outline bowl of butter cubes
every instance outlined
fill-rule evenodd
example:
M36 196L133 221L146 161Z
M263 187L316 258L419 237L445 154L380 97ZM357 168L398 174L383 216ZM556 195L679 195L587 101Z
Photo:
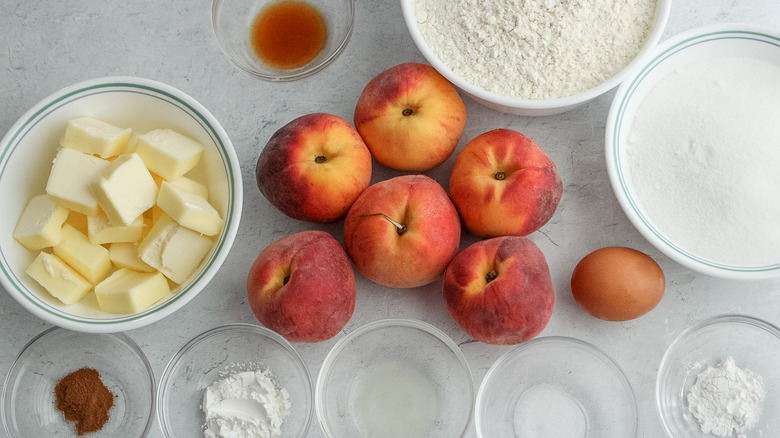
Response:
M0 142L0 199L4 200L0 221L0 284L26 309L51 324L83 332L116 332L141 327L169 315L187 303L207 285L227 257L238 229L242 203L241 173L236 153L224 129L209 111L185 92L152 80L130 77L107 77L82 82L53 93L20 117Z

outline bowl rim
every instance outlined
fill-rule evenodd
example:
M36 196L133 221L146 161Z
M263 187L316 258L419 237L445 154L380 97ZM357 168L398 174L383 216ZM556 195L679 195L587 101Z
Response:
M697 322L682 330L674 339L667 348L658 366L655 385L655 403L658 416L664 430L669 437L681 437L666 416L662 403L663 396L662 391L664 373L671 365L672 356L683 341L689 339L698 332L704 329L715 325L728 324L736 324L748 326L761 330L774 336L780 341L780 327L760 318L744 314L728 313L706 318Z
M344 34L332 53L316 64L307 64L294 73L288 73L283 70L278 70L276 74L264 73L252 68L238 61L232 54L227 44L223 40L221 33L218 28L218 18L221 6L226 0L212 0L211 17L211 22L212 30L218 46L220 50L229 63L243 73L255 78L271 82L291 82L309 77L319 72L331 64L343 52L352 36L355 24L355 0L348 0L347 23ZM280 0L273 0L273 4ZM258 59L257 62L263 62Z
M107 76L87 80L67 86L44 97L17 119L0 141L0 174L18 146L18 142L51 110L59 108L78 98L94 94L110 92L135 92L168 101L189 114L213 138L225 167L228 195L228 201L224 228L215 244L212 255L205 265L180 292L161 305L133 314L104 318L79 316L43 303L36 297L37 293L28 290L11 268L0 246L0 283L12 297L30 312L47 322L70 330L97 333L112 333L142 327L171 314L182 307L204 289L226 259L238 231L243 202L243 187L240 166L234 147L226 132L215 117L202 104L186 93L172 86L154 80L128 76Z
M235 332L250 333L270 340L289 353L290 357L302 367L309 407L305 423L300 436L301 438L306 436L311 427L314 413L314 386L312 375L306 362L294 346L286 339L278 333L260 325L248 323L228 323L203 331L185 343L171 358L166 365L158 382L157 399L157 409L158 423L164 437L169 437L173 436L168 425L167 409L163 399L167 391L168 384L172 378L174 369L185 355L195 348L206 339L228 332Z
M414 7L416 0L401 0L401 6L406 26L415 44L426 60L447 79L468 94L479 99L504 107L544 112L544 116L550 111L562 108L568 109L593 99L607 92L622 83L629 74L639 66L644 64L651 55L664 31L670 14L672 0L657 0L655 15L647 39L633 60L615 75L598 85L588 90L566 97L547 99L525 99L502 96L485 90L466 81L456 74L435 55L425 40L416 22Z
M11 365L4 381L2 391L0 394L0 418L3 425L3 429L8 437L13 436L8 428L6 398L12 376L14 375L24 356L31 348L43 339L61 332L73 335L82 335L84 333L55 326L47 329L37 335L25 344L19 352ZM157 393L153 369L146 355L134 340L124 333L118 332L112 332L110 333L85 333L90 336L101 336L112 337L127 345L136 355L142 362L147 373L150 391L149 412L145 427L140 438L148 436L155 418Z
M475 415L476 433L479 438L488 438L483 435L482 419L480 413L482 405L485 401L487 388L502 369L505 364L519 355L537 347L549 344L573 346L582 350L596 357L609 368L622 384L632 402L630 407L633 418L633 437L637 434L639 421L636 394L631 383L624 370L615 359L598 346L581 339L565 336L543 336L526 341L503 354L490 366L480 385L476 400Z
M780 47L780 31L766 26L741 23L725 23L704 26L688 30L674 36L658 45L645 64L634 70L618 89L614 97L607 117L605 131L605 156L607 171L611 186L621 208L629 220L645 239L668 257L687 268L706 275L720 278L738 280L772 279L780 276L780 260L774 264L762 266L741 266L716 262L695 255L679 247L651 224L641 211L634 198L630 196L627 183L628 178L620 160L622 146L617 140L625 118L624 110L639 84L656 66L664 62L667 57L696 45L726 39L733 39L772 40L774 45Z
M324 380L330 372L335 360L351 341L366 333L377 329L399 327L418 329L432 336L444 344L451 350L467 376L470 408L467 420L459 436L463 438L469 429L474 417L475 395L476 390L471 369L460 347L443 331L429 323L420 320L408 318L387 318L376 320L363 324L341 338L336 343L327 354L320 368L316 384L315 395L315 402L317 417L323 433L330 438L343 438L336 436L330 428L328 419L324 411L322 398L324 394Z

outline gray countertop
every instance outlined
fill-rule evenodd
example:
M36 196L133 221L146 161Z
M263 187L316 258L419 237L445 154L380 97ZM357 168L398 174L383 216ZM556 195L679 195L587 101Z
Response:
M127 332L145 351L158 379L171 356L190 338L209 328L232 322L256 322L246 299L245 281L250 265L263 247L283 236L308 229L323 229L341 240L343 224L317 225L291 220L270 205L255 186L254 168L259 152L273 132L292 119L310 112L327 112L352 120L355 103L365 84L379 72L405 61L425 62L406 31L398 1L366 0L357 2L356 29L345 51L332 65L313 77L293 83L267 83L240 73L220 53L211 30L209 0L130 1L4 0L0 8L0 132L5 133L19 116L45 96L65 86L91 78L112 75L133 75L158 80L183 90L205 105L220 121L236 147L244 179L244 205L239 232L228 259L210 285L182 309L157 323ZM537 118L508 115L491 110L464 96L469 116L458 150L477 135L497 127L521 131L542 146L558 166L564 185L564 195L554 218L531 237L547 256L558 300L551 321L540 336L559 335L580 338L605 350L622 366L634 388L638 400L640 437L663 437L654 397L656 369L666 348L677 334L695 322L718 314L734 312L755 316L780 326L780 280L746 282L726 281L697 274L665 257L640 236L620 209L609 183L604 158L604 130L614 90L588 104L563 114ZM667 282L666 293L658 307L645 316L629 322L604 322L591 317L573 300L569 282L574 265L588 252L609 245L631 246L652 256L663 267ZM445 330L461 347L469 362L477 386L494 360L514 347L488 345L473 341L448 317L441 294L441 281L413 290L394 290L376 285L357 274L358 297L355 312L344 333L373 320L389 317L418 318ZM744 22L780 28L780 3L775 0L675 0L663 39L691 28L713 23ZM0 293L0 377L6 375L18 351L48 325L22 308L7 293ZM296 344L315 377L326 354L342 334L319 344ZM446 185L455 156L426 174ZM375 163L373 182L401 174ZM308 436L323 437L323 433L315 423ZM477 239L464 235L462 249ZM162 436L155 423L150 437ZM472 425L467 437L476 436Z

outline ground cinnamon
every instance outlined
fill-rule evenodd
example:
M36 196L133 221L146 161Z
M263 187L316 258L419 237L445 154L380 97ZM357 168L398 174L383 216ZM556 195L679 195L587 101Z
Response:
M101 380L97 370L89 368L81 368L62 378L55 387L55 392L57 408L63 412L66 420L75 422L77 434L80 436L86 433L101 430L109 418L109 412L114 402L114 396Z

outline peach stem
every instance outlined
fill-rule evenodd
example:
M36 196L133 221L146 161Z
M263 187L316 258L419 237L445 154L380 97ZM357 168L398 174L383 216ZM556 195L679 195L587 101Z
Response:
M398 235L402 235L407 231L407 227L397 222L392 219L387 215L383 213L376 213L372 214L367 214L359 215L359 217L384 216L385 219L395 226L397 231Z

